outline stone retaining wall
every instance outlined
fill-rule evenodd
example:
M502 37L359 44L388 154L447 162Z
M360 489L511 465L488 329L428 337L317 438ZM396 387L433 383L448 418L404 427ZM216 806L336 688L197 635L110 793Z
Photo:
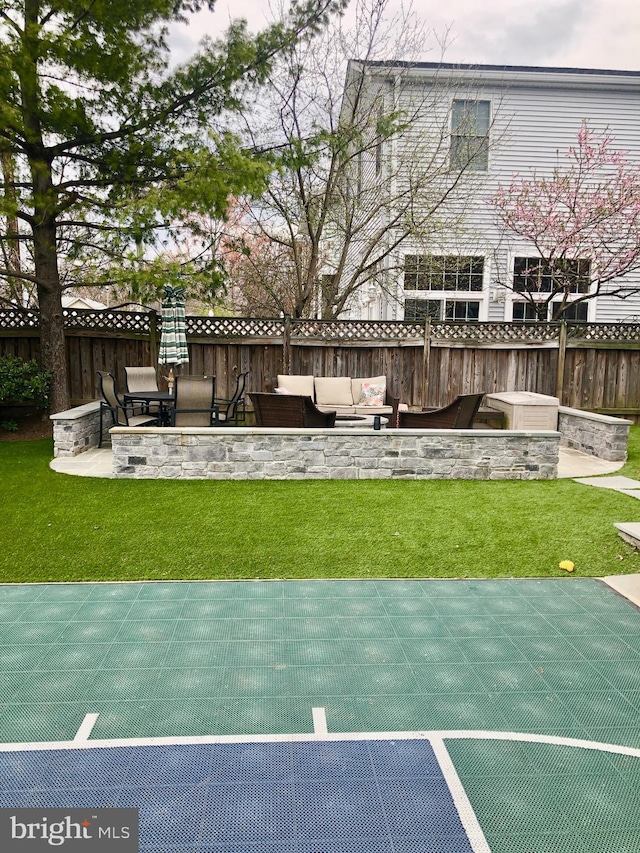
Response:
M96 401L62 412L49 416L53 423L54 457L60 457L75 456L88 450L92 447L98 447L100 432L100 401Z
M484 430L398 430L366 431L347 429L192 428L136 428L117 427L111 430L115 476L120 478L227 479L468 479L491 480L514 479L554 479L557 474L559 436L558 432L519 432Z
M608 461L625 461L627 457L627 446L630 428L632 422L628 420L589 412L573 408L559 406L558 429L561 435L561 444Z

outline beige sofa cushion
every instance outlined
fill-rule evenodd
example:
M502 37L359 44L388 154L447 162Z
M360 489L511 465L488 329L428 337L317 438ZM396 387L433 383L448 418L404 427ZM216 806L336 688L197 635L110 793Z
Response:
M354 413L358 415L366 415L370 416L381 415L387 417L393 414L393 407L385 405L377 407L367 406L354 406Z
M352 380L347 377L316 377L314 381L315 387L316 401L317 405L332 406L352 406L354 402L352 394Z
M346 415L353 415L355 412L355 406L328 405L317 405L318 409L324 412L331 412L335 411L337 415L341 416Z
M278 388L283 388L291 394L309 396L313 399L314 393L314 379L313 375L277 375Z
M354 378L351 379L353 402L357 407L360 403L362 384L364 382L386 386L386 375L374 377Z

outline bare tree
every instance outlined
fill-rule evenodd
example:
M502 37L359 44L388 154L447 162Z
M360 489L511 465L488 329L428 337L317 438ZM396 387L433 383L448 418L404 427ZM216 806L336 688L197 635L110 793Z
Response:
M276 313L285 300L293 316L331 319L345 314L361 293L374 289L395 298L399 249L408 240L428 250L435 235L458 230L463 210L458 198L463 174L478 182L483 176L472 168L481 150L459 150L453 163L451 158L450 113L454 85L446 80L447 70L442 70L442 86L423 86L412 77L415 61L429 41L442 53L447 42L430 33L411 9L392 15L390 0L357 0L351 27L336 19L317 41L301 43L278 63L269 79L265 98L246 120L254 146L278 153L278 167L265 194L250 207L252 219L248 226L248 243L266 237L272 258L279 265L281 294L273 294L276 269L265 272L267 258L262 241L253 251L262 250L262 258L254 266L254 290L264 274L265 303ZM267 119L276 115L277 125Z

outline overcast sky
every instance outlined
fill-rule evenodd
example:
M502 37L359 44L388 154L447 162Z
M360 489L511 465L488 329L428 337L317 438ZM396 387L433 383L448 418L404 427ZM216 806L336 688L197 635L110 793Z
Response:
M619 70L640 70L640 0L414 0L413 7L430 30L441 35L448 30L450 45L443 58L447 62L614 69ZM199 13L188 27L174 27L171 32L171 42L176 59L186 58L203 35L220 36L232 18L245 17L253 29L263 28L268 16L268 0L218 0L214 13ZM436 38L427 46L421 60L436 61L441 57ZM398 7L402 0L391 0Z

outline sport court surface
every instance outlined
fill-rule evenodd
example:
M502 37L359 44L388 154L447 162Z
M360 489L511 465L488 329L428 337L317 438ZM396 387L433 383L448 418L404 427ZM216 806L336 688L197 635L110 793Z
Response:
M142 852L261 853L624 853L640 852L640 614L635 606L596 579L565 578L554 580L208 582L0 586L0 805L13 807L140 806Z

